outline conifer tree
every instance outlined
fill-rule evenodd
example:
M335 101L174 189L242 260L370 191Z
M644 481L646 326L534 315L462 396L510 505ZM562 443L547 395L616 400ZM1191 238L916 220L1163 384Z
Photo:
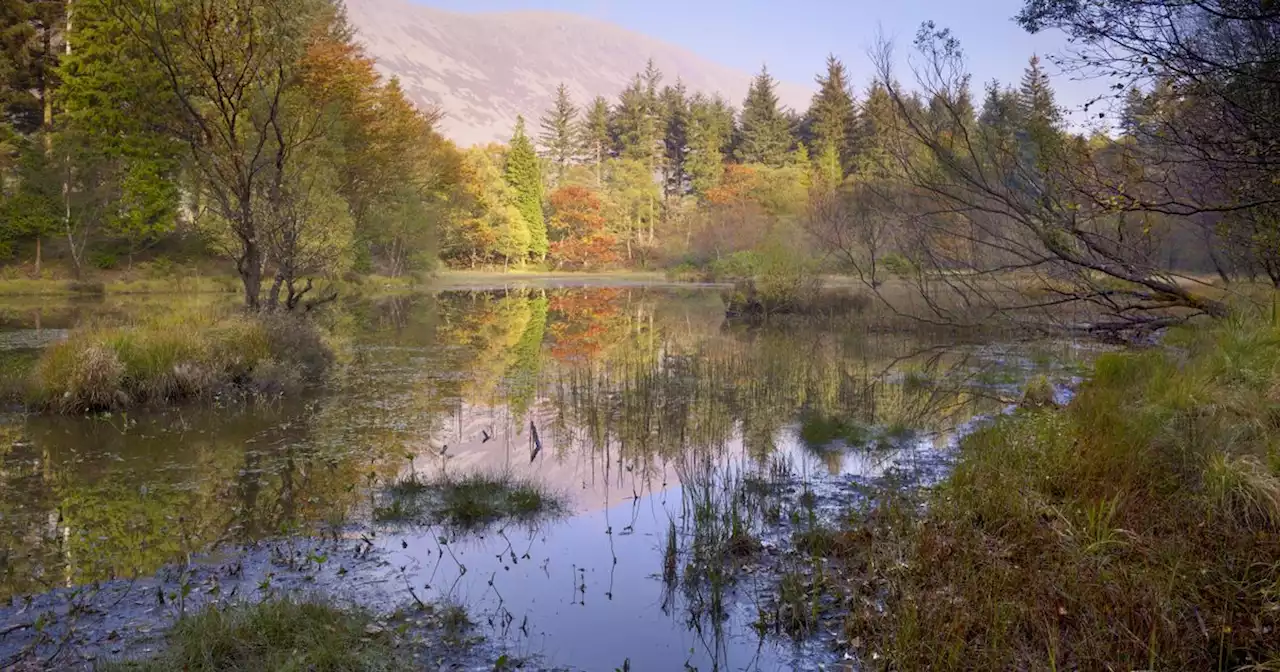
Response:
M693 192L701 198L720 183L724 168L725 149L732 130L732 113L722 99L709 99L699 92L691 98L687 140L688 149L685 164L685 169ZM726 111L729 120L726 125Z
M1025 71L1018 94L1019 110L1025 125L1025 130L1037 141L1042 142L1053 135L1061 124L1061 111L1057 108L1047 74L1041 69L1039 57L1033 54Z
M661 98L661 105L664 116L664 159L665 195L670 196L680 196L687 192L687 174L685 165L687 158L690 108L686 88L678 79L675 85L664 88Z
M827 61L827 73L816 78L819 88L805 117L806 139L821 157L831 148L838 156L841 166L847 170L852 163L857 112L846 69L843 63L833 55L829 55Z
M737 151L737 158L744 163L759 163L776 167L784 163L792 144L789 121L780 107L776 91L776 82L765 67L753 81L746 97L741 115L741 126Z
M566 86L563 82L558 85L554 105L540 120L541 133L538 139L543 149L543 154L550 162L554 172L553 177L555 184L560 181L569 167L578 159L579 153L578 141L575 135L577 128L578 110L571 100Z
M506 160L504 175L506 181L514 193L515 206L524 220L530 235L529 246L530 253L540 260L544 259L549 248L549 244L542 205L543 186L538 159L532 143L527 135L524 118L519 116Z
M604 161L612 155L613 146L610 131L610 109L605 97L597 96L588 107L578 131L580 154L585 158L586 162L595 168L597 188L603 186L601 169Z

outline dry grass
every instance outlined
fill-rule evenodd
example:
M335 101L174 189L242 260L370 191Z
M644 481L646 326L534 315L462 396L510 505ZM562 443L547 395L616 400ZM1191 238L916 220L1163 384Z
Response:
M264 394L290 393L322 378L334 358L313 325L289 315L219 317L206 311L156 317L130 326L88 326L73 332L67 340L48 347L36 364L28 382L27 399L32 406L65 414L126 408L137 404L174 402L207 396L233 388Z
M882 502L871 516L854 519L843 533L861 541L831 552L852 569L846 589L855 598L848 620L849 635L864 643L864 664L880 669L1276 669L1280 664L1280 400L1280 328L1266 321L1241 321L1171 334L1164 350L1106 355L1068 408L1026 408L966 438L954 473L919 506L906 500Z

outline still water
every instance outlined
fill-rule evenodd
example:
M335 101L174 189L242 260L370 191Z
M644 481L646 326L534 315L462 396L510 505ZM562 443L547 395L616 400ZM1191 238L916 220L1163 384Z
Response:
M664 578L664 554L673 528L682 557L693 534L689 494L707 473L784 474L793 491L816 492L833 511L888 472L924 473L943 465L958 430L977 418L1003 411L1030 374L1068 381L1085 352L1070 343L971 342L949 334L886 326L870 315L750 326L725 322L722 299L715 290L630 286L453 291L353 302L323 315L342 360L329 386L303 399L252 404L208 402L174 409L79 418L9 415L0 424L0 624L32 594L154 575L164 566L226 559L255 541L299 538L357 539L396 572L379 601L444 600L466 606L491 668L496 654L533 659L541 669L614 670L628 661L634 670L757 670L836 669L846 654L830 635L801 642L754 627L775 582L792 523L780 516L752 523L765 548L757 559L738 565L724 609L710 609L700 591L678 589ZM530 478L565 498L568 513L557 518L462 533L424 525L375 523L372 511L385 485L409 473L466 475L478 471ZM0 312L0 346L7 361L20 361L85 319L118 319L166 307L155 304L20 305ZM829 436L832 419L858 431ZM342 582L346 567L318 582Z

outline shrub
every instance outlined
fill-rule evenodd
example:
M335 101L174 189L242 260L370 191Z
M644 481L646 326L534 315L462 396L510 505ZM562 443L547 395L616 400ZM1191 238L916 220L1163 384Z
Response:
M90 253L88 259L89 263L94 267L103 270L108 270L116 268L119 262L118 256L112 251L98 250Z

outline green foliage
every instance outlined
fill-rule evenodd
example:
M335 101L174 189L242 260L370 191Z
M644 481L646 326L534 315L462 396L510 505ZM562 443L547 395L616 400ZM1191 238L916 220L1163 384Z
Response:
M782 165L793 143L789 121L782 111L776 91L777 84L765 67L753 80L743 105L740 134L735 155L741 162L749 164L757 163L775 167Z
M510 476L477 473L461 477L444 477L428 481L412 475L389 485L386 494L388 501L374 511L375 519L384 522L413 522L425 524L442 523L459 529L474 530L504 520L528 522L562 513L566 507L562 498L531 481L520 480Z
M513 193L513 204L523 221L529 236L528 245L529 253L540 260L544 259L549 247L549 243L543 211L543 184L537 155L531 142L525 132L524 122L522 116L518 121L506 160L504 176Z
M317 672L393 672L414 669L409 656L398 647L393 629L378 627L372 615L362 611L342 609L327 604L284 599L265 601L253 604L210 605L179 620L167 636L168 647L152 660L129 662L110 662L98 667L109 672L187 670L191 672L221 672L259 670L311 670Z
M579 156L579 144L576 136L578 111L569 97L568 89L563 82L557 87L556 98L552 108L540 120L541 133L539 137L539 143L554 169L552 184L557 184L563 179L568 168Z
M820 148L819 152L829 184L838 184L845 170L852 166L855 148L854 144L858 119L852 91L844 64L833 55L829 55L827 61L827 72L817 78L819 88L806 115L807 140L813 147ZM834 174L837 169L840 173L839 178Z

